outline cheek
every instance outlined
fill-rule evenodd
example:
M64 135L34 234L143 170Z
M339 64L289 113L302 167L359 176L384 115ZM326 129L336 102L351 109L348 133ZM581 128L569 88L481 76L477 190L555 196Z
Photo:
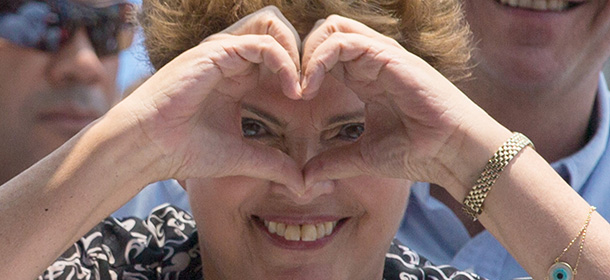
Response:
M245 235L249 225L245 210L256 200L257 180L241 177L229 177L218 179L194 179L186 180L185 184L193 213L197 226L201 251L204 263L216 264L216 262L233 263L239 262L241 251L247 247Z
M384 208L388 208L403 207L406 203L412 183L411 181L398 179L384 179L364 177L365 178L358 178L357 183L360 185L357 190L358 193L367 204L368 207L373 209L384 210ZM381 201L382 205L384 201L389 203L388 207L379 207L377 206Z
M2 80L5 78L0 78L0 131L4 144L8 144L11 140L16 141L11 144L17 147L23 146L32 141L38 141L38 143L32 147L34 150L42 148L45 149L53 139L49 139L44 135L37 135L37 123L36 118L37 112L35 104L41 99L41 94L35 83L27 83L7 82ZM53 144L53 148L57 147ZM1 72L0 76L3 76Z
M218 236L222 237L230 233L241 232L240 228L246 226L248 217L246 212L256 199L258 187L258 180L244 177L228 177L217 179L194 179L186 180L186 189L188 193L193 214L197 221L200 230L211 236Z
M367 224L367 228L382 230L385 235L393 236L400 223L406 207L412 182L407 180L387 179L362 177L354 179L354 184L358 184L354 189L354 193L364 209L366 214L363 217L363 222Z
M103 85L105 94L105 98L108 103L112 106L119 101L122 94L116 89L117 80L119 67L118 56L106 58L105 57L102 61L105 70L104 83ZM128 72L130 70L124 69Z
M210 221L214 217L231 213L237 213L240 207L246 200L248 196L247 187L251 180L247 178L235 177L229 177L217 179L189 179L185 181L186 190L188 194L191 205L193 209L198 209L192 214L202 217L209 217Z

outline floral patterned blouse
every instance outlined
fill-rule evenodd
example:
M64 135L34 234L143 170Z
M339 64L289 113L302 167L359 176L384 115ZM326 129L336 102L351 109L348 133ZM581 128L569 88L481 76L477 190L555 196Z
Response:
M162 205L154 210L146 220L131 218L120 221L109 217L95 227L70 248L48 268L38 279L43 280L74 280L154 279L204 279L199 249L196 225L190 214L169 205ZM483 278L466 272L462 272L448 266L436 266L406 247L394 241L386 255L383 279L392 280L437 280L478 280Z

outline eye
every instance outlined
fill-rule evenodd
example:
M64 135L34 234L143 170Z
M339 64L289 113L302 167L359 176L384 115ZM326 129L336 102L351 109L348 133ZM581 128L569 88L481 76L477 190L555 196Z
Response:
M351 124L346 124L342 126L339 132L337 137L338 137L344 140L353 141L357 140L363 133L365 129L364 124L365 123L349 123Z
M255 138L262 137L268 134L269 134L267 127L261 122L253 119L247 118L242 118L242 133L244 137L249 138Z

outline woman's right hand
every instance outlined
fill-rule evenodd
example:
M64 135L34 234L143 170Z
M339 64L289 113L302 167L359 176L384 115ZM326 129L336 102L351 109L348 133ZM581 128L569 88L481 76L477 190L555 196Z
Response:
M151 157L155 176L152 180L218 177L240 175L267 179L284 184L296 191L303 183L301 172L292 159L280 151L242 138L240 110L240 100L253 88L264 81L260 78L271 70L287 98L300 99L299 49L300 40L296 31L276 7L267 7L240 20L222 32L208 37L199 45L180 55L161 69L115 109L123 117L127 116L144 136L140 144L154 147L157 157Z

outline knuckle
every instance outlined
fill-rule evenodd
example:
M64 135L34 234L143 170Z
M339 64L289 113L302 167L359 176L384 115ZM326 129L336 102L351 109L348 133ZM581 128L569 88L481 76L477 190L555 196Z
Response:
M215 33L217 34L213 34L203 39L201 43L209 42L213 41L217 41L226 39L232 36L231 34L223 33Z
M277 15L281 14L281 12L279 8L277 6L273 5L269 5L260 10L262 14L263 13L268 13L272 14Z
M327 20L327 22L336 22L338 23L344 20L345 18L342 16L335 14L331 14L326 18Z
M276 39L276 38L269 34L262 34L264 35L259 35L257 39L259 42L259 46L261 46L263 48L269 48L276 47L279 43Z

